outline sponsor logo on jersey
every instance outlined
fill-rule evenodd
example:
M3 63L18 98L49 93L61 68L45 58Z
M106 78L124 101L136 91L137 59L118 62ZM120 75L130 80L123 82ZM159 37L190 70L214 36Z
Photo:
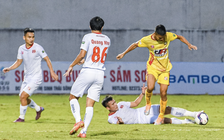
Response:
M85 40L84 42L83 40L81 44L85 44Z
M25 52L22 51L21 53L23 54Z
M165 41L164 44L165 45L168 43Z
M174 37L177 35L173 34Z
M31 90L30 86L29 88L28 86L28 90Z
M44 50L41 52L44 53Z
M165 55L166 53L167 55L167 48L163 48L165 49L155 50L154 51L155 56L160 57Z
M164 77L164 80L168 80L168 77Z
M154 48L154 45L152 45L151 48Z
M121 105L120 108L123 108L125 106Z
M36 53L36 50L32 50L32 53Z

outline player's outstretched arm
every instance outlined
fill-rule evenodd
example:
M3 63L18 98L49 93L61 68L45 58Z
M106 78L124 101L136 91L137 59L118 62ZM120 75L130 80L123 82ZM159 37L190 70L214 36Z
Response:
M85 50L81 49L75 60L72 62L72 65L71 63L68 69L64 75L62 75L66 77L70 75L73 70L73 67L81 62L84 58L87 52Z
M145 87L145 83L143 83L142 90L142 91L138 98L133 102L131 102L130 108L136 107L141 103L142 99L143 98L145 94L145 89L146 91L147 87Z
M196 50L197 50L197 47L189 43L186 39L187 38L182 37L184 36L178 35L177 34L177 39L179 39L179 40L187 45L189 50L193 50L191 49Z
M15 63L9 67L3 69L2 71L5 73L9 72L9 71L17 68L22 64L23 60L24 59L17 59Z
M122 53L118 54L116 58L118 59L116 60L119 60L123 58L124 56L124 55L138 47L138 42L132 44Z
M51 61L50 60L48 56L44 57L44 59L46 62L50 70L51 77L55 80L57 81L58 79L58 75L54 72Z

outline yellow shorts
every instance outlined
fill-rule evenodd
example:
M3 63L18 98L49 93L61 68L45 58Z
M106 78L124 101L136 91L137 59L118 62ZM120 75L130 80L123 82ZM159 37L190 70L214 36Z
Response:
M147 63L147 74L152 74L155 78L156 79L158 84L160 84L169 85L169 81L170 73L169 71L160 72L162 71L157 70Z

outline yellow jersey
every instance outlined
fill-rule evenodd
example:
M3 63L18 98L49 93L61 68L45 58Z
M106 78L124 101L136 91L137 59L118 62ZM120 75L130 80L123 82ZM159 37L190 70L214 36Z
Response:
M149 50L149 58L147 62L150 65L154 68L160 71L169 71L172 69L172 65L170 62L169 57L169 53L168 49L170 42L176 39L177 37L178 36L174 33L168 32L166 34L165 41L158 41L154 39L152 39L152 34L144 37L138 42L138 47L147 47Z

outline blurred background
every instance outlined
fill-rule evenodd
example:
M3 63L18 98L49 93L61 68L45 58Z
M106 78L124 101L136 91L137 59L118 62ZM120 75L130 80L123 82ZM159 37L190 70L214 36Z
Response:
M105 22L103 33L107 35L111 38L111 45L107 61L116 61L116 55L122 52L132 43L153 32L156 25L161 24L165 25L166 29L179 35L183 35L189 42L198 47L198 51L189 51L186 45L177 40L173 41L169 46L171 62L222 62L224 54L223 48L224 32L224 17L222 13L224 2L223 0L147 0L60 0L0 0L0 42L1 46L0 57L0 61L15 61L18 47L24 43L23 36L23 29L27 27L35 28L35 42L43 46L52 61L73 61L78 53L82 38L86 33L90 32L89 25L90 19L95 16L99 16L103 18ZM139 48L125 56L121 61L147 61L149 52L146 48Z

